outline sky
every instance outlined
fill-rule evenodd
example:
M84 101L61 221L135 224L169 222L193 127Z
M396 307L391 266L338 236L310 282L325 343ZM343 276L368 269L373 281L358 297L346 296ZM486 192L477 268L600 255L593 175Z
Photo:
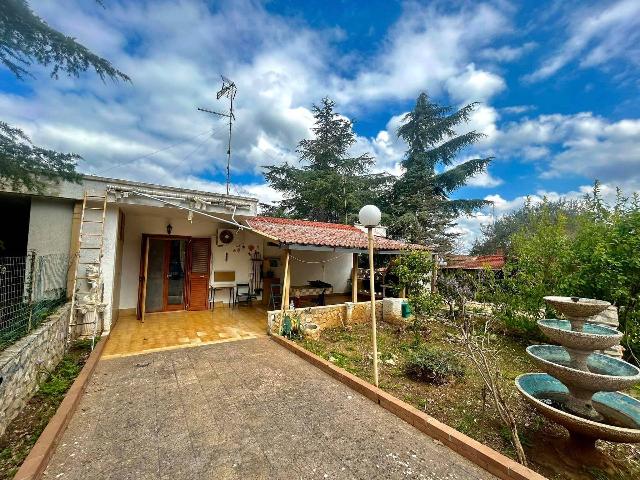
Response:
M395 132L422 90L439 103L459 107L470 102L480 102L468 123L459 132L475 130L486 135L478 144L460 153L458 161L481 156L495 157L487 171L474 177L454 197L493 200L493 206L457 221L463 251L479 236L481 226L523 204L526 198L574 198L588 192L596 178L610 197L618 186L627 194L640 189L640 2L636 0L598 1L446 1L305 1L103 0L104 7L88 0L30 0L30 5L47 23L73 37L130 76L132 83L103 81L91 71L76 78L50 78L47 68L32 67L33 78L20 81L0 65L0 119L23 129L37 145L82 155L78 168L83 173L223 192L225 188L227 127L224 120L198 111L197 106L224 112L228 103L216 99L221 73L237 83L231 169L232 193L258 197L262 202L274 202L280 196L267 185L261 173L263 165L298 161L294 148L301 139L311 137L312 105L326 95L335 100L337 111L354 122L356 137L353 154L368 152L376 158L375 170L399 174L405 146Z

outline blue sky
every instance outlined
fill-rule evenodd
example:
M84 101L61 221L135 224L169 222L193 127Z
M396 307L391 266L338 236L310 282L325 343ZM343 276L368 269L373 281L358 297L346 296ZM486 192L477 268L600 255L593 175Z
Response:
M487 173L477 176L457 196L493 199L495 207L459 220L463 249L478 235L480 226L522 204L525 198L580 196L596 178L604 182L607 195L618 185L628 193L640 190L640 2L632 0L581 2L454 2L332 1L208 2L196 0L142 2L107 0L104 7L82 0L42 0L29 2L42 18L109 59L132 78L132 84L102 82L92 73L52 81L44 69L34 68L35 78L20 83L0 66L0 108L3 120L23 127L37 143L84 156L79 169L88 173L219 191L224 190L225 124L196 111L197 105L220 110L226 106L215 99L221 73L238 83L232 171L233 192L257 196L265 202L279 198L262 179L260 165L296 160L296 142L310 135L311 105L327 94L336 101L338 110L353 121L358 138L353 153L369 152L376 157L376 169L398 174L404 146L394 134L404 113L408 111L419 92L424 90L437 101L457 107L471 101L481 102L465 130L475 129L486 134L485 140L462 154L460 160L484 154L496 157Z

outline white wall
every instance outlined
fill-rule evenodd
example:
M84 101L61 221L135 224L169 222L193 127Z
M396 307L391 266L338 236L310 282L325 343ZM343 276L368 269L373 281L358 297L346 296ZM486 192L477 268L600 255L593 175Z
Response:
M70 248L74 201L50 198L32 197L30 213L29 234L27 248L36 250L38 255L57 254L69 254Z
M243 283L249 282L252 268L250 245L259 252L261 258L263 251L263 242L262 238L249 231L244 230L234 233L234 239L230 244L218 246L214 236L212 240L212 272L219 271L236 271L236 282ZM221 295L220 300L229 298L223 295ZM220 229L227 228L223 224ZM213 282L213 272L210 281Z
M198 237L212 237L212 265L211 282L214 270L236 271L236 282L248 282L251 268L248 245L252 245L262 252L263 243L262 238L250 232L242 231L236 232L234 240L231 244L221 247L216 247L216 235L219 228L227 228L227 224L219 224L210 220L194 216L192 224L188 221L184 213L168 210L169 216L165 217L154 215L146 215L138 213L129 213L125 212L125 230L122 254L121 281L119 304L119 309L131 309L137 307L138 284L141 250L142 234L161 234L166 235L166 227L169 222L173 226L172 235ZM220 299L227 299L227 295L222 295ZM229 254L225 261L225 253Z
M118 236L119 212L119 208L115 205L108 205L105 219L103 241L103 257L101 266L103 282L103 299L108 305L103 314L103 332L107 333L111 330L112 316L112 309L114 297L114 284L117 283L115 279Z
M320 252L311 251L291 250L291 285L306 285L309 280L321 280L333 285L333 289L334 293L343 293L351 290L348 284L352 269L352 253ZM323 261L326 263L304 263L295 259L314 262Z

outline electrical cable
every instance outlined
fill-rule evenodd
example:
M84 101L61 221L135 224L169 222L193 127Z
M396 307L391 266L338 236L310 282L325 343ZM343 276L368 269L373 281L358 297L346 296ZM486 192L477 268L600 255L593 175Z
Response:
M210 130L212 129L207 129L207 130L187 139L183 140L162 148L141 156L136 158L123 160L124 161L117 162L104 169L100 170L94 174L99 176L112 169L127 164L131 164L140 160L150 157L154 155L191 141L208 133L214 134L218 129Z

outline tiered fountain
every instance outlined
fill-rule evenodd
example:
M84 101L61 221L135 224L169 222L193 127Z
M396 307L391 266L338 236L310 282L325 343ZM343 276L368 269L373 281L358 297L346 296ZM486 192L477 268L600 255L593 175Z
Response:
M593 352L597 350L604 350L619 343L622 334L613 328L588 322L589 317L595 316L611 305L607 302L583 298L550 296L544 298L549 305L566 316L567 320L551 319L539 320L538 325L547 337L561 345L535 345L527 347L527 352L538 366L547 373L531 373L520 375L516 380L516 385L521 394L538 410L549 418L567 428L575 445L594 447L596 438L616 442L635 443L640 442L640 401L616 390L627 389L640 381L640 369L624 361Z

